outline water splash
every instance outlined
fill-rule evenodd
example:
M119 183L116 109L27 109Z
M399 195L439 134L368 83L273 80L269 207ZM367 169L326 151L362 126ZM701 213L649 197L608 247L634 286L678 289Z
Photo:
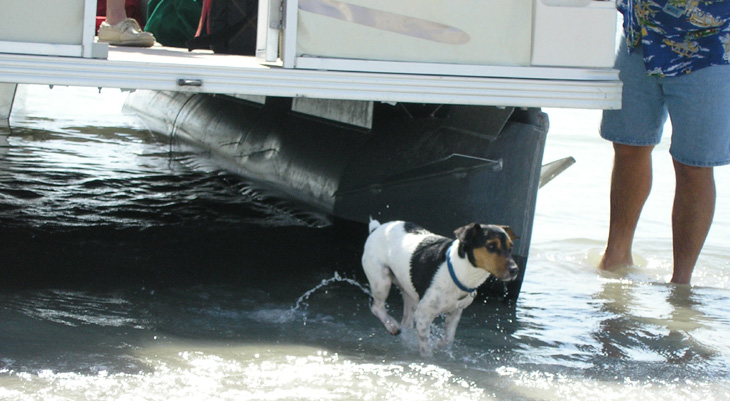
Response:
M237 318L242 316L250 320L260 323L287 324L296 322L300 320L306 325L309 321L331 322L333 318L325 314L310 316L306 310L309 306L307 302L310 297L317 291L334 283L346 283L358 288L367 295L371 297L371 292L356 280L343 277L336 271L332 277L327 279L323 279L320 283L297 298L295 304L287 308L286 306L264 307L259 306L255 310L246 312L221 310L217 308L211 311L207 309L203 310L204 313L211 313L218 316Z
M302 307L302 305L307 306L306 302L312 294L320 289L329 285L334 282L342 282L350 284L358 288L363 291L367 296L372 296L370 290L366 288L356 280L340 276L339 272L335 272L333 277L326 279L322 280L318 285L304 293L303 295L298 298L296 302L294 307L292 307L291 312L292 315Z

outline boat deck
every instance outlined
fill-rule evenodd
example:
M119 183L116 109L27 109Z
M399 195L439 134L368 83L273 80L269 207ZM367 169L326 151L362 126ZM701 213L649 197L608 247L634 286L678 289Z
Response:
M616 70L604 69L451 65L398 62L369 62L369 71L357 71L359 62L343 60L339 72L315 69L285 68L279 65L262 63L255 57L217 54L199 50L189 52L185 49L157 46L150 48L127 48L110 46L107 59L0 53L0 82L133 89L166 90L229 94L381 101L526 107L559 107L593 109L614 109L620 107L621 85Z

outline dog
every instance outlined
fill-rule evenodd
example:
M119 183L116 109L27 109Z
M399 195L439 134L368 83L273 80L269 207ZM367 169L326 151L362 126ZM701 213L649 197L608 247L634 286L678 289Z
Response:
M509 227L473 223L455 230L456 240L434 234L410 222L394 221L381 224L376 220L371 220L369 226L370 233L365 242L362 263L364 272L369 282L373 300L371 307L372 312L392 335L399 335L402 328L412 328L415 321L420 352L425 358L433 354L429 343L430 327L435 318L441 314L445 315L445 333L438 345L442 347L451 346L463 310L473 302L477 288L491 275L506 282L516 279L519 269L511 254L514 240L519 239ZM402 293L404 308L401 325L386 311L386 301L393 283Z

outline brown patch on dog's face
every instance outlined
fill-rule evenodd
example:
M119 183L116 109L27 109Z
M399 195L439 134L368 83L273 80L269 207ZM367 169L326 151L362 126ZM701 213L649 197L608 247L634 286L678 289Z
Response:
M518 268L511 255L514 239L518 238L510 228L490 225L482 225L472 224L472 225L460 228L456 232L461 242L459 252L462 257L467 256L473 265L486 271L503 281L510 281L516 278L518 272Z
M520 237L516 235L514 231L512 230L510 226L496 226L498 227L505 231L505 233L510 237L508 238L512 241L514 241L521 238Z

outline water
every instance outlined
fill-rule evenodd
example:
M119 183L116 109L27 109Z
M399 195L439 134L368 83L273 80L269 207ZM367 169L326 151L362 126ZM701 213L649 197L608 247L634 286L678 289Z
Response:
M673 178L665 144L655 152L655 188L641 221L635 249L642 266L615 274L601 274L594 268L607 232L611 147L595 136L600 112L550 109L551 125L545 161L573 155L578 163L540 191L528 271L516 309L497 303L475 303L465 311L453 347L426 360L419 356L416 335L410 331L392 338L369 312L367 287L358 267L362 235L340 227L323 227L320 220L258 195L253 187L215 168L193 149L182 149L146 132L133 117L119 113L123 95L110 90L28 87L18 100L10 129L0 129L0 399L15 400L354 400L409 399L418 400L724 400L730 398L730 257L726 239L730 233L730 170L717 168L718 204L715 222L689 288L666 284L671 274L670 212ZM400 305L393 293L393 309Z

